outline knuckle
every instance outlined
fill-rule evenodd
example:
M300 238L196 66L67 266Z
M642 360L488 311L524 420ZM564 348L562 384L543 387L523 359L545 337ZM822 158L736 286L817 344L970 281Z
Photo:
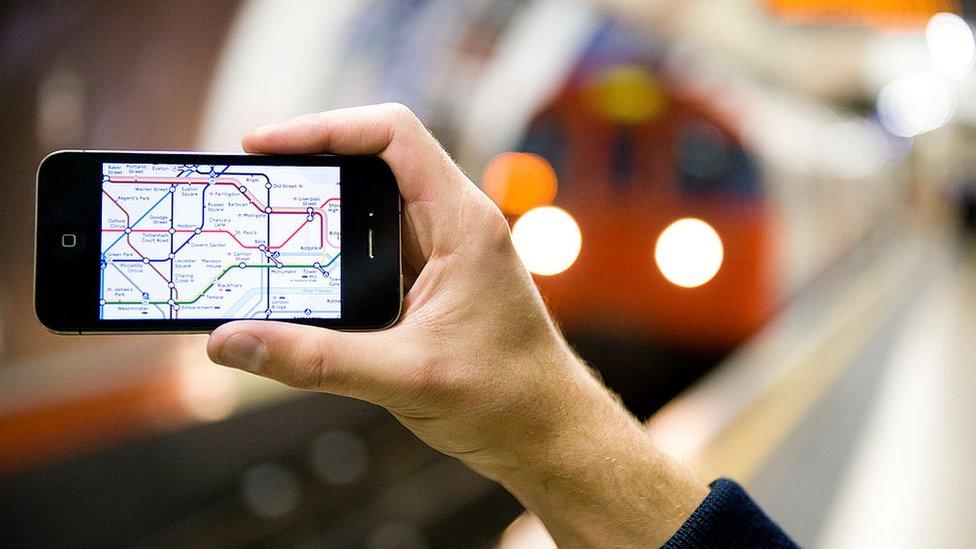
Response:
M325 355L314 355L307 360L302 368L295 372L294 382L293 386L306 389L319 390L326 390L330 388L334 385L334 370L331 363Z
M305 344L292 352L273 354L267 357L266 366L269 375L287 385L301 389L321 390L330 387L333 383L334 372L332 356L327 346L317 342Z
M419 119L413 111L403 103L395 102L383 104L383 108L388 112L388 115L397 125L402 126L412 127L420 125Z
M491 240L494 244L507 246L511 244L511 231L507 220L501 210L492 204L488 209L486 216L486 228Z
M339 357L348 355L347 351L339 347L344 344L340 339L330 339L317 340L310 344L307 354L308 358L305 367L305 380L311 388L333 392L345 390L346 380L341 367Z
M482 194L476 211L479 230L490 252L494 253L511 247L511 233L508 221L498 206L486 196Z
M308 127L328 127L330 118L330 111L321 111L319 112L309 113L296 117L295 120L301 124Z

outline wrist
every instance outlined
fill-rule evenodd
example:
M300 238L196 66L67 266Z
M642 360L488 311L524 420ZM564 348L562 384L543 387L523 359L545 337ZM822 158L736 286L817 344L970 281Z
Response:
M657 448L635 418L588 371L584 365L574 358L579 374L573 382L574 387L562 395L559 407L545 436L529 441L515 454L510 466L490 472L489 476L500 482L543 521L559 545L646 546L663 543L681 526L707 494L707 487Z

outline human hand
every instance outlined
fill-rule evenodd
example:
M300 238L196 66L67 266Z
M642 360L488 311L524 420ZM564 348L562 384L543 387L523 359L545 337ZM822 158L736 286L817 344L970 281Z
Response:
M207 352L215 362L253 372L293 386L363 399L386 407L398 420L434 449L458 458L478 472L503 483L548 525L556 539L570 542L611 534L594 530L616 529L618 534L639 530L646 536L653 516L644 516L642 526L623 516L593 526L594 513L611 511L616 505L634 505L617 485L639 483L647 472L665 463L630 416L572 353L550 318L533 281L514 250L506 221L500 211L461 171L407 107L391 104L315 113L253 131L242 142L248 152L294 154L379 154L393 169L403 198L404 271L408 286L401 321L387 330L365 333L345 333L289 323L243 320L223 325L212 333ZM660 522L672 533L705 494L702 490L686 498L689 477L670 475L668 483L680 483L679 497L667 496L669 508ZM636 459L637 470L619 468L624 455ZM585 534L580 524L589 524L590 532Z

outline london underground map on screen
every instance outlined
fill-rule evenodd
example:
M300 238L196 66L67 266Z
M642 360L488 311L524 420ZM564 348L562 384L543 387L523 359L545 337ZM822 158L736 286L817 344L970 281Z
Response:
M102 172L100 319L324 318L341 317L340 270L340 173L339 167L105 163Z

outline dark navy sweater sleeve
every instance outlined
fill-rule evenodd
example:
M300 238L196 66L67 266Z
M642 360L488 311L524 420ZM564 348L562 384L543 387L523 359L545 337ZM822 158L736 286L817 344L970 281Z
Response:
M710 484L711 492L676 533L662 546L668 549L701 548L741 548L764 547L787 548L798 547L758 506L739 485L729 479L719 479Z

